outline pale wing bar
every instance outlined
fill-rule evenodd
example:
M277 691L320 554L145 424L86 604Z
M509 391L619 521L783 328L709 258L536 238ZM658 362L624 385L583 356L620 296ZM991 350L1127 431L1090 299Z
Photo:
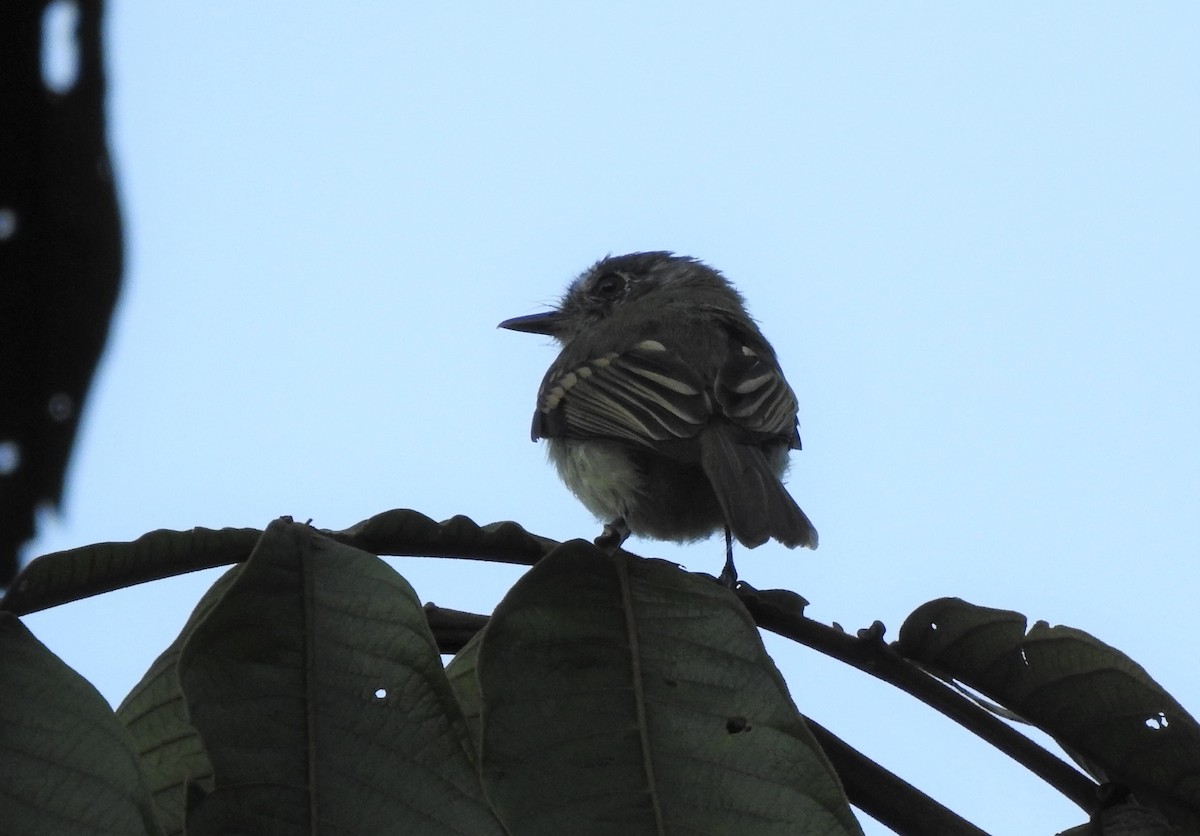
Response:
M694 437L711 417L712 408L702 380L684 363L657 341L647 339L624 353L609 353L547 380L543 386L533 428L533 437L561 437L583 439L612 438L649 446L654 443Z
M797 399L775 363L765 361L749 347L743 345L731 352L716 381L715 393L717 402L725 415L744 428L752 431L787 437L796 436L792 446L799 447L796 425Z

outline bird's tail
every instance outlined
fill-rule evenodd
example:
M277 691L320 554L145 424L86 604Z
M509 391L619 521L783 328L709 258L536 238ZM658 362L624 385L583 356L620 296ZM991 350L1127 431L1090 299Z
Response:
M791 548L801 546L816 549L819 537L815 528L772 470L764 452L759 447L735 442L723 428L714 425L701 433L701 466L711 482L730 529L737 540L751 549L772 538Z

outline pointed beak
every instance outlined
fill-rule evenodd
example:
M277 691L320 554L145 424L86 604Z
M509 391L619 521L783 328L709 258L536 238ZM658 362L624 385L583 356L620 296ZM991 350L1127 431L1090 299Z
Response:
M563 322L563 317L560 311L554 310L547 312L512 318L499 323L497 327L515 331L555 336L558 332Z

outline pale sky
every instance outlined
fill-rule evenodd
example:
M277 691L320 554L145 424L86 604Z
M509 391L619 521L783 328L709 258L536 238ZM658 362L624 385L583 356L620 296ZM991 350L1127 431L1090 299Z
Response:
M537 386L556 349L544 338L495 330L500 319L544 309L576 274L603 254L664 248L699 257L722 270L744 293L800 399L803 451L794 455L789 487L821 531L821 549L793 553L772 543L737 558L745 581L804 594L812 617L856 629L883 620L892 639L905 616L926 600L949 595L1086 630L1130 654L1193 712L1200 712L1196 603L1200 560L1200 6L1191 3L903 4L751 3L497 4L123 2L108 6L111 138L127 227L128 273L112 336L84 421L61 520L47 520L29 555L166 528L261 526L284 514L336 529L391 507L412 507L436 518L511 519L555 539L595 536L600 527L559 482L527 432ZM1084 818L1052 789L930 709L816 653L767 640L801 711L996 836L1054 833ZM116 705L176 633L215 571L83 601L25 619L36 633ZM522 569L407 558L391 561L427 602L488 613ZM723 554L717 538L685 548L633 540L630 549L716 574Z

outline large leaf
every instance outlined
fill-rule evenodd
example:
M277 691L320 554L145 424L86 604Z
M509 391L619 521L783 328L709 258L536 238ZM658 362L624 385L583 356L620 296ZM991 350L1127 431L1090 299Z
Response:
M146 778L154 798L159 820L167 836L184 833L189 786L206 792L212 790L212 770L199 735L189 722L179 681L177 665L182 646L193 629L211 610L240 571L240 565L223 574L200 600L177 638L157 659L117 709L117 717L126 725L138 748Z
M200 733L213 768L214 790L195 805L188 818L188 834L241 832L258 834L355 833L489 834L502 832L483 801L463 721L415 593L400 576L376 557L336 543L306 527L282 520L271 525L231 587L188 637L179 660L179 673L191 721Z
M959 599L945 598L922 605L904 622L896 646L900 653L938 673L969 686L1052 735L1100 780L1126 785L1142 803L1161 807L1175 823L1200 827L1200 728L1190 714L1138 665L1122 653L1081 630L1039 622L1026 632L1026 617L1017 612L975 606Z
M0 834L105 834L111 836L160 833L132 740L97 690L48 650L12 614L0 613Z
M860 834L831 767L798 713L747 612L729 590L661 561L606 554L582 541L571 541L541 560L504 598L484 632L479 649L478 676L482 697L482 770L488 797L508 828L520 836L574 834L634 836L641 834Z
M225 528L218 530L195 528L187 531L158 530L146 534L133 541L101 543L49 554L36 558L21 573L0 603L0 608L21 615L120 588L202 569L234 563L246 558L261 534L258 530Z
M446 674L463 713L473 748L473 754L477 755L481 740L481 727L482 697L479 689L477 665L479 649L483 634L481 630L475 634L454 657L446 667Z

